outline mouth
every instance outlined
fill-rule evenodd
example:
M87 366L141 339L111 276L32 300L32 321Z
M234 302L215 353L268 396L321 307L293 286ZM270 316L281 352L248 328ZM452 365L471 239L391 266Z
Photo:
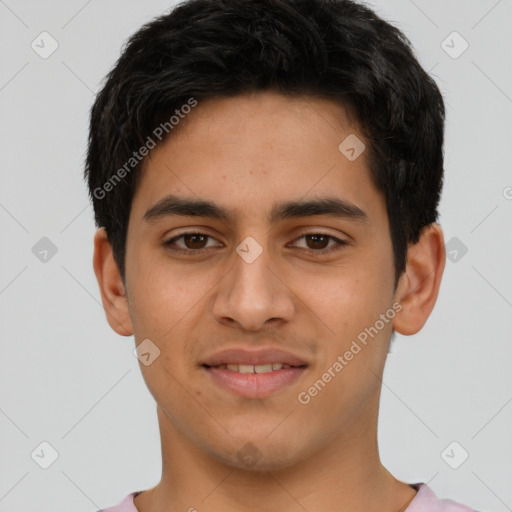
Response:
M255 373L260 374L267 373L284 369L288 369L293 367L289 364L275 363L269 363L267 364L254 365L246 364L222 364L217 366L213 366L203 365L207 368L215 368L223 370L229 370L235 372L248 374Z
M201 365L214 385L230 393L246 398L263 398L277 393L297 382L307 369L308 364L298 357L288 353L273 349L250 351L236 349L221 352L209 358Z

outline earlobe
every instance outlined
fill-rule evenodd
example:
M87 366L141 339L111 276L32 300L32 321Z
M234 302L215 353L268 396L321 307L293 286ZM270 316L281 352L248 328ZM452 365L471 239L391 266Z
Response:
M418 242L408 247L406 269L400 278L395 295L395 300L402 304L402 309L394 318L393 327L399 334L410 335L417 333L425 324L433 309L438 296L441 280L445 265L446 259L443 231L438 224L434 223L424 228Z
M108 323L115 332L122 336L132 336L133 330L125 288L117 264L114 259L112 249L107 237L106 230L102 227L97 230L94 237L94 249L93 264L94 270L99 286L103 305L106 315Z

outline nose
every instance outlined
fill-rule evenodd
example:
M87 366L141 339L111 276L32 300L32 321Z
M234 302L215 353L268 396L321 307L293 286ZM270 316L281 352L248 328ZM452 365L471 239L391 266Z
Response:
M217 321L226 325L250 331L256 331L265 327L267 323L282 321L290 321L296 308L293 292L291 291L290 284L285 282L282 275L275 269L268 250L264 250L254 261L245 260L237 252L234 255L232 268L221 282L219 290L214 300L213 313Z

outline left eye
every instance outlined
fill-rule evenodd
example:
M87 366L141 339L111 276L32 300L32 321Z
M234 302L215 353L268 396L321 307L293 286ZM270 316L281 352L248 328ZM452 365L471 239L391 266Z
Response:
M310 245L309 247L305 247L305 249L310 250L317 252L323 251L325 252L329 252L332 250L338 250L339 246L346 245L346 242L335 237L331 235L318 233L310 234L305 234L296 239L297 240L305 239L306 244ZM334 242L332 245L326 245L330 240Z

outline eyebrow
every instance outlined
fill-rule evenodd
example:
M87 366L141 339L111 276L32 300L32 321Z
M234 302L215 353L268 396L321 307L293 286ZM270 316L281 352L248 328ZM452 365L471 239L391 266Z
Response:
M345 200L335 197L326 197L317 199L289 201L274 204L270 212L269 219L270 223L274 224L285 219L325 215L362 222L366 224L370 223L368 216L364 211L357 206ZM144 221L151 223L164 218L175 216L206 217L229 223L233 221L235 216L233 212L213 202L180 197L175 195L167 195L146 211L143 217Z

